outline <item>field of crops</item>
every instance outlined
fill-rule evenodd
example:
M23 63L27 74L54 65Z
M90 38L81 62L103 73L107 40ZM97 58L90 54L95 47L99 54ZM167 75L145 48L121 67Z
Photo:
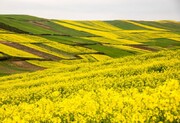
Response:
M83 63L64 67L52 68L46 70L33 73L19 74L0 78L0 120L4 122L51 122L161 122L180 122L180 113L179 109L180 103L180 86L179 82L180 76L179 66L180 50L175 51L162 51L158 53L149 53L145 55L134 56L101 62L89 63Z
M180 22L170 21L140 21L124 20L102 21L81 21L59 20L53 20L24 15L0 15L0 123L32 123L36 122L47 123L67 123L71 122L88 123L145 123L176 123L180 122L180 40Z

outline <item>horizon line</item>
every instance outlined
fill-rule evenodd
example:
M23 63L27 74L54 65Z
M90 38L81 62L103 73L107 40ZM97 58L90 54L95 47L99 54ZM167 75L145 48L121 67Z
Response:
M71 19L59 18L55 18L57 17L53 18L45 17L36 15L26 14L16 14L12 13L14 14L0 14L1 17L1 15L8 16L12 16L10 15L15 16L29 16L36 17L44 19L53 20L66 20L81 21L109 21L124 20L128 20L132 21L130 20L135 21L171 21L180 22L180 20L174 19L129 19L131 18L127 19L123 19L125 18L120 19L119 17L119 19L115 18L109 19Z

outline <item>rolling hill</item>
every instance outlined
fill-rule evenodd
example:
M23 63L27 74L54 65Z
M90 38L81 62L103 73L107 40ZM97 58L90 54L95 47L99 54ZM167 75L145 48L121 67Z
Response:
M0 57L1 61L0 68L1 68L0 73L1 76L18 73L36 70L40 70L56 66L57 65L67 65L73 63L91 62L104 60L145 53L152 52L169 49L179 49L180 33L180 22L166 21L137 21L125 20L103 21L81 21L59 20L53 20L41 18L25 15L0 15Z
M97 123L126 122L180 122L180 97L180 70L180 22L172 21L145 21L123 20L101 21L96 20L92 21L79 21L63 20L47 19L26 15L0 15L0 122L4 123L19 122L25 123L28 122L91 122Z

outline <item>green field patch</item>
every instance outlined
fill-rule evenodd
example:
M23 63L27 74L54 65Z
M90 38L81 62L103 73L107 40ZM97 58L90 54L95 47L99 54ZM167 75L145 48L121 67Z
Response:
M6 23L6 20L2 21L4 20L0 20L0 27L5 30L12 31L10 32L23 33L29 33L27 32L26 32L15 27L13 27Z
M117 27L121 29L128 30L147 30L149 29L145 28L129 23L124 21L119 20L116 20L112 21L105 21L105 22Z
M56 33L50 30L46 29L45 29L41 27L40 27L28 22L28 21L13 20L9 20L5 19L4 20L0 20L0 22L1 22L12 27L13 28L15 28L21 30L25 32L27 32L31 34L52 34Z
M84 37L84 39L86 39L91 40L96 42L103 43L115 44L119 44L122 43L116 40L110 39L103 37Z
M4 28L9 30L11 31L23 33L38 34L54 34L55 32L48 29L46 29L42 27L36 26L32 23L31 22L30 24L31 20L23 20L14 18L4 17L0 17L0 23Z
M135 21L138 23L144 24L145 25L152 26L164 29L174 32L178 34L180 34L180 23L179 22L165 21L157 21L159 22L151 21Z
M180 42L170 39L166 38L154 38L156 39L152 39L148 42L144 42L144 44L152 46L157 46L165 48L169 48L177 46L180 46Z
M53 41L65 44L71 45L75 45L76 43L69 39L69 37L65 36L40 36L47 39Z
M85 47L91 48L95 50L103 53L109 56L114 58L121 57L125 56L132 55L135 53L124 50L121 50L121 49L108 46L104 46L99 44L95 45L88 45Z

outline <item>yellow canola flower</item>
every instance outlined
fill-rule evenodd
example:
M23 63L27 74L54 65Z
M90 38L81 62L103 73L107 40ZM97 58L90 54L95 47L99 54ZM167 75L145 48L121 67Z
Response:
M113 33L109 32L102 31L90 29L79 26L72 24L70 23L72 22L66 21L62 22L56 21L54 22L56 23L63 26L77 30L83 31L94 34L95 35L105 37L109 39L111 39L116 40L119 36ZM75 22L73 23L77 23L79 22Z
M97 25L97 27L100 27L104 29L104 30L113 31L121 30L121 29L114 26L105 22L101 21L92 21L93 26L94 25Z
M31 54L22 50L17 49L6 45L0 43L0 51L4 53L12 56L16 56L19 57L19 56L23 57L36 58L41 58L33 54Z
M35 38L33 37L37 37L35 36L31 36L23 34L0 34L0 40L7 41L16 42L21 43L19 42L24 43L28 42L26 43L33 43L37 41L33 39ZM28 38L28 37L32 37L33 38Z
M121 59L117 59L100 62L79 64L68 66L70 67L63 67L53 68L33 73L20 74L4 77L0 77L0 121L5 123L18 122L38 122L83 122L81 123L90 122L120 122L124 123L141 122L179 122L180 90L180 84L178 79L179 73L179 51L163 51L160 53L151 53L147 55L141 55L133 57L128 57Z

